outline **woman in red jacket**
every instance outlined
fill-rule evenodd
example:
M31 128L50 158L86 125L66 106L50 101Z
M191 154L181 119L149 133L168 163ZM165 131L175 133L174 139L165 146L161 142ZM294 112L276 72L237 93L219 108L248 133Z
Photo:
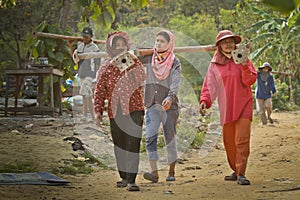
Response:
M249 185L250 181L245 176L247 162L250 152L250 136L252 116L252 92L251 87L255 82L257 77L257 73L252 63L249 59L245 59L241 64L236 64L232 57L232 51L236 49L236 44L241 43L241 37L233 34L230 30L223 30L218 33L216 40L217 49L214 55L207 72L202 89L200 97L200 113L203 115L206 109L210 108L214 100L218 97L218 101L220 116L220 120L222 127L223 142L225 147L228 162L233 172L230 176L225 176L225 180L236 181L241 185Z

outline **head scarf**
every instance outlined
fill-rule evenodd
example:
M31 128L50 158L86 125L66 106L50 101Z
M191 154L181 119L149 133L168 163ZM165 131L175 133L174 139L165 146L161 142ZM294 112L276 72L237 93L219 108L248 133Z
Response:
M163 80L167 78L168 77L174 61L175 56L173 52L174 50L174 35L170 32L166 30L165 30L158 32L157 36L160 35L161 32L164 32L168 34L170 39L169 43L163 51L164 52L157 52L157 49L154 49L154 52L152 58L152 68L155 75L158 80Z
M115 47L113 46L116 41L116 39L120 37L124 38L126 42L127 50L131 49L130 48L130 40L128 35L124 32L114 32L109 34L108 35L106 41L105 48L106 46L106 51L110 57L114 57L123 52L125 50L121 49L115 49Z
M218 45L213 57L211 62L219 64L224 65L230 62L231 60L231 58L229 58L226 56L224 54L221 50L221 49L220 45Z
M227 38L233 38L235 42L235 44L237 44L241 42L241 40L240 36L234 35L233 34L231 31L227 30L223 30L219 32L216 38L216 44L217 48L215 53L213 57L211 62L219 64L224 65L231 61L231 56L229 59L229 57L224 55L225 53L226 52L222 52L220 44L220 40L221 41Z

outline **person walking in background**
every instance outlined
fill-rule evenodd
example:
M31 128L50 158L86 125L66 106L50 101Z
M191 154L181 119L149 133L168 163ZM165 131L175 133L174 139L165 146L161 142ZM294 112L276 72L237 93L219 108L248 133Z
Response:
M94 94L94 107L97 125L101 127L102 118L106 99L108 102L107 111L110 122L110 126L114 147L114 151L116 159L117 167L121 180L117 182L117 187L126 187L130 191L139 191L139 189L135 182L138 170L139 162L140 144L142 136L142 128L144 116L144 106L142 94L142 85L146 78L146 75L144 67L140 61L133 54L129 54L120 61L127 61L125 62L118 63L116 58L117 58L123 53L129 50L130 46L129 36L124 32L116 32L109 34L106 40L106 51L111 58L112 59L105 60L98 72L98 78ZM123 66L124 63L134 63L129 66Z
M274 79L271 73L272 69L269 63L267 62L266 62L262 64L264 65L258 67L258 73L256 89L256 104L258 107L257 109L262 123L264 125L266 125L268 119L271 124L273 123L273 119L271 118L272 110L272 93L276 98L277 96L276 88L275 86ZM267 112L267 117L266 115Z
M236 44L241 43L241 37L228 30L221 30L216 37L216 44L217 48L207 71L200 96L200 114L205 115L205 109L210 108L214 100L218 97L218 103L220 115L220 122L222 126L222 134L228 162L233 172L230 176L226 176L223 178L227 181L237 181L238 184L243 185L249 185L250 181L245 177L247 162L250 152L250 138L252 115L252 100L253 100L251 87L255 82L257 77L257 73L251 61L247 58L240 64L235 63L232 57L232 51L236 49Z
M155 43L154 54L140 59L147 69L147 77L146 81L144 99L146 110L145 125L146 123L146 148L151 169L151 172L144 173L144 178L155 183L158 182L159 178L157 163L158 157L157 147L158 135L160 124L162 124L165 144L167 153L167 161L169 165L169 173L165 181L175 181L175 166L177 159L176 134L176 127L179 114L179 110L177 94L178 92L181 80L181 65L179 60L175 56L173 52L174 48L174 36L170 31L164 30L157 33Z
M80 87L79 94L83 96L82 97L84 120L88 118L88 113L90 113L92 119L94 119L93 96L93 87L94 89L93 81L95 80L97 71L101 61L100 57L96 59L92 58L91 59L87 59L81 60L78 63L78 75L80 79ZM79 44L76 50L78 54L83 53L99 52L99 47L94 43L92 39L93 35L93 32L91 28L87 27L83 29L81 34L83 42ZM73 41L69 40L68 44L70 48L70 53L72 57L75 50L74 49Z

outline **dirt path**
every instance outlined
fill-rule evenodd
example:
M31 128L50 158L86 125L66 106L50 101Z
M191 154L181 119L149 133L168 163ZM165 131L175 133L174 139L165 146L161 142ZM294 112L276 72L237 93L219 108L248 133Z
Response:
M137 182L141 189L140 192L129 192L125 189L116 188L115 183L119 178L115 171L97 169L92 174L71 176L72 175L61 175L62 178L68 179L71 183L65 186L38 186L26 185L0 186L0 199L56 200L60 199L65 200L73 199L100 200L132 199L137 200L170 199L174 200L213 199L255 199L259 200L284 199L300 199L300 175L299 171L300 161L300 111L274 113L275 124L262 126L255 122L252 129L251 150L247 172L247 176L251 181L251 186L241 186L234 182L223 182L223 176L231 173L226 160L222 142L220 137L214 148L204 158L199 158L199 150L192 150L181 156L182 164L178 164L176 169L177 181L169 183L164 180L167 173L166 168L159 172L161 179L157 184L149 184L139 173ZM36 124L30 125L27 120L9 122L5 119L1 119L0 144L0 157L1 163L13 163L19 161L25 161L35 162L39 169L48 170L74 155L71 146L61 139L72 135L75 131L71 122L59 122L54 119L44 120ZM15 131L18 127L22 127L26 124L33 127L22 132ZM56 131L47 131L51 126L56 126ZM9 131L4 133L2 128Z

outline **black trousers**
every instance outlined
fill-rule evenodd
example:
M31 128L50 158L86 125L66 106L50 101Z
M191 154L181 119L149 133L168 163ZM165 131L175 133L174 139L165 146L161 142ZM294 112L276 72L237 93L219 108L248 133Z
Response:
M140 144L142 136L142 130L144 111L136 111L129 114L131 115L122 115L120 107L119 106L117 114L115 118L110 120L110 125L112 137L114 145L114 151L116 159L117 167L121 178L126 180L130 183L134 183L137 175L139 164L140 157L139 156L140 148Z

